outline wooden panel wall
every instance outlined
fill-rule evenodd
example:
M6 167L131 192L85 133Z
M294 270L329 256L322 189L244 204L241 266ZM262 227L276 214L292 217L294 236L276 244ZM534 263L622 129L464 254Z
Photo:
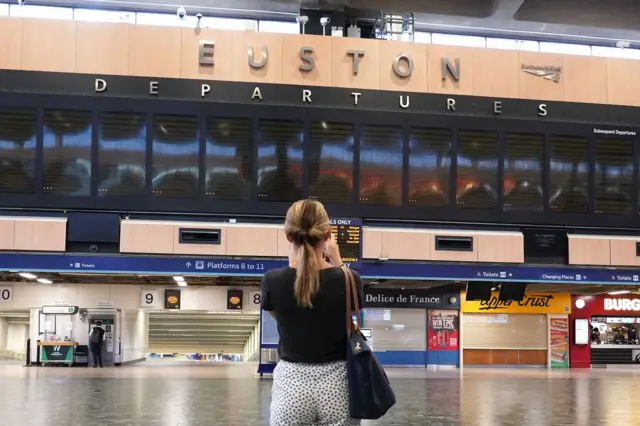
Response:
M524 245L523 234L518 232L501 232L465 231L440 229L438 230L420 229L377 228L363 227L363 259L376 259L385 258L391 260L440 261L461 262L506 263L524 263ZM437 250L435 246L436 236L461 237L470 237L473 241L473 247L471 251Z
M490 365L503 366L507 365L512 366L522 365L531 366L547 366L547 350L503 350L487 349L483 350L473 349L463 349L463 365L468 366Z
M2 243L0 243L0 250L30 251L45 252L64 252L66 248L66 240L67 218L13 217L8 216L0 218L0 236L2 236Z
M613 266L628 266L635 267L640 266L640 254L637 250L637 245L640 244L640 237L616 236L574 235L569 235L568 243L569 253L569 264L574 265Z
M305 35L287 35L186 28L14 18L0 18L0 69L11 69L182 78L293 84L308 86L329 86L365 89L472 95L505 98L518 98L640 106L640 61L488 49ZM411 77L398 77L392 70L393 59L400 54L410 55L415 63ZM198 45L201 40L214 40L214 66L199 66ZM536 67L555 66L562 68L557 82L522 70L522 64ZM248 66L248 50L251 45L258 56L263 45L268 48L268 61L264 68L254 69ZM314 47L315 70L309 72L300 70L299 50L304 46ZM460 79L442 78L442 58L460 61ZM357 75L352 72L353 60L346 50L364 50Z

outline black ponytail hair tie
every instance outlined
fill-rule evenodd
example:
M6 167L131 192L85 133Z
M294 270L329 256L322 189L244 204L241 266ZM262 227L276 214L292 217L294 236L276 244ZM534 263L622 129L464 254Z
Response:
M316 237L311 235L305 230L301 230L292 234L292 239L296 245L302 245L305 243L315 246L320 240Z

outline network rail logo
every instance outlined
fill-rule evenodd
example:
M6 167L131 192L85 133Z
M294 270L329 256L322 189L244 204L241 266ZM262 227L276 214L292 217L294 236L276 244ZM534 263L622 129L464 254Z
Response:
M560 79L562 69L558 66L540 66L525 64L521 64L521 71L539 77L558 83Z

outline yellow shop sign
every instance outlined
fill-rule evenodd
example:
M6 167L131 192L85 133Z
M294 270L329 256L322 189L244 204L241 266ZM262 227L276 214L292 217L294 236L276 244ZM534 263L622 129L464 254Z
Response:
M571 314L571 295L566 293L527 293L524 300L506 302L498 300L498 293L493 293L491 299L486 301L465 301L466 293L461 291L461 312L466 313L493 313L516 314Z

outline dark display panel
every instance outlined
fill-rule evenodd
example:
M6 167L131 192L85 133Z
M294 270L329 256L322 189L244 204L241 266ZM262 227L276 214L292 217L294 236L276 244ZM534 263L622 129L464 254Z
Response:
M250 195L253 158L252 142L253 136L253 130L251 120L246 118L220 118L208 117L206 127L205 193L206 197L219 200L248 200Z
M36 191L36 148L37 114L35 109L7 109L0 109L0 193L32 194Z
M456 199L459 207L473 209L492 209L497 206L498 196L498 136L497 132L459 130L458 135L458 146L457 165L458 169Z
M595 138L595 213L618 214L630 214L633 204L633 142L629 140Z
M102 112L99 119L98 146L98 172L99 176L98 189L98 196L104 197L111 196L127 196L132 197L141 196L145 193L146 173L146 137L147 133L146 116L142 114L115 112Z
M344 263L355 264L359 263L361 260L362 246L362 221L359 219L331 219L331 232L335 237L340 249L341 258Z
M91 186L92 164L91 156L92 140L92 113L87 111L59 110L44 110L43 143L43 156L44 170L43 193L51 195L78 196L91 196Z
M310 197L325 203L337 203L344 204L352 202L353 194L354 140L354 128L352 123L320 122L311 122L311 134L309 160Z
M361 203L368 204L392 206L400 206L402 202L402 178L403 156L403 143L402 126L362 125L360 141L360 193L359 197Z
M543 182L544 158L544 135L508 133L505 137L503 192L503 210L508 211L541 211L544 207Z
M409 147L409 204L419 206L445 206L449 204L449 181L451 173L452 147L451 131L447 129L427 128L412 128L410 132Z
M197 197L198 191L200 146L199 141L198 116L181 115L158 115L154 116L152 151L152 190L154 196L166 198L188 198Z
M257 169L258 175L257 188L259 201L274 201L291 202L302 198L303 192L302 188L303 182L303 123L299 121L271 120L260 120L258 129L259 139L257 156L258 160Z
M637 131L632 128L599 127L585 123L523 120L499 118L429 114L408 114L257 105L228 105L165 100L113 99L22 93L13 100L0 97L0 162L2 207L98 210L189 214L282 216L290 202L307 196L325 202L332 216L388 220L557 226L640 228L638 194L640 166Z
M551 136L550 179L550 195L549 204L552 211L563 213L583 213L587 211L589 202L589 140L586 138L570 136Z

